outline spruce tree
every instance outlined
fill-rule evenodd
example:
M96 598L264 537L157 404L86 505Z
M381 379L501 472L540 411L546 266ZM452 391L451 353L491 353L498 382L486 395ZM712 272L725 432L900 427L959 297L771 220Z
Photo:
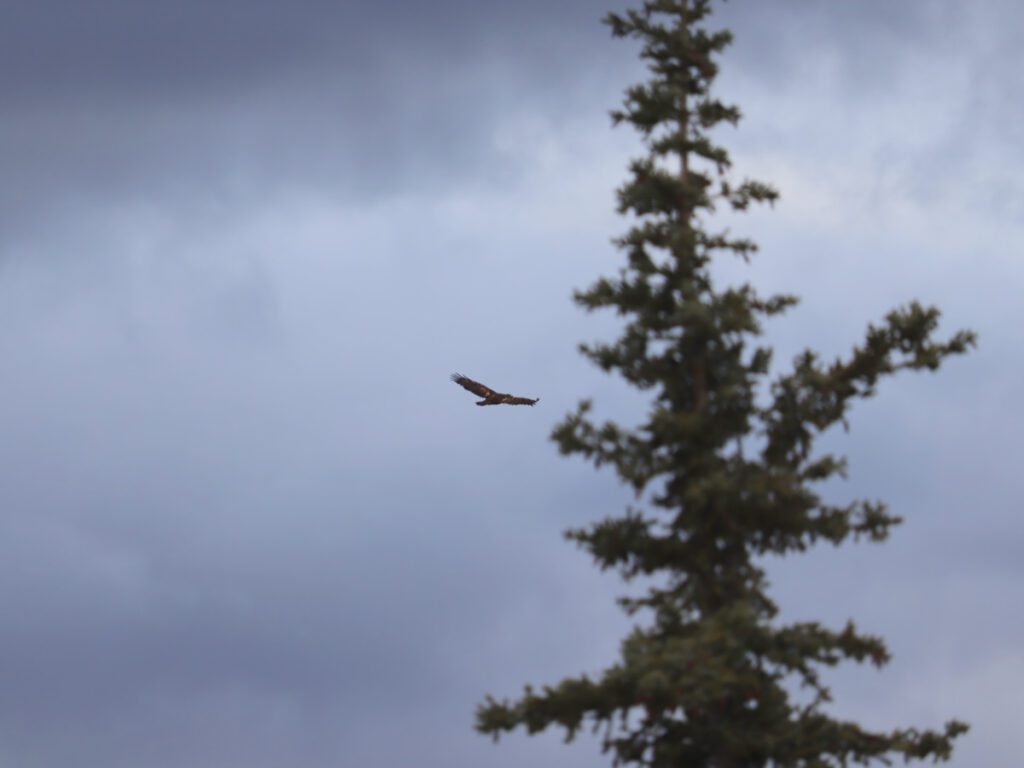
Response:
M537 690L529 686L517 701L488 699L477 709L477 730L496 737L521 725L530 733L560 725L570 741L583 726L593 726L617 764L719 768L842 766L906 759L949 759L953 741L968 726L952 720L940 731L909 728L877 733L824 712L831 696L820 672L847 659L882 666L889 657L884 641L849 624L836 630L814 622L780 624L761 566L766 556L800 552L819 542L882 541L900 520L878 501L827 504L818 493L822 482L845 473L843 458L813 450L816 436L845 421L853 400L872 396L880 379L903 369L936 369L947 356L964 352L975 343L972 332L959 332L943 342L933 338L940 312L914 302L890 312L848 355L828 362L808 349L780 372L770 372L771 349L758 343L763 321L797 303L792 295L759 296L751 286L717 288L712 279L712 260L727 254L750 259L755 243L704 227L717 206L740 210L778 198L773 187L755 180L731 181L729 154L710 137L715 125L738 122L741 111L712 95L717 56L731 41L731 33L706 28L711 0L648 0L639 8L605 16L614 36L638 38L652 77L630 88L613 121L629 123L641 133L648 154L631 162L629 179L618 191L619 211L636 222L616 243L626 256L619 276L601 279L574 298L586 310L613 308L626 322L615 343L580 346L587 358L652 396L644 422L632 428L593 421L586 400L552 434L563 454L580 454L597 466L610 465L644 505L566 535L590 553L601 569L616 568L626 580L646 576L647 591L619 600L638 623L621 645L621 658L598 677L580 676Z

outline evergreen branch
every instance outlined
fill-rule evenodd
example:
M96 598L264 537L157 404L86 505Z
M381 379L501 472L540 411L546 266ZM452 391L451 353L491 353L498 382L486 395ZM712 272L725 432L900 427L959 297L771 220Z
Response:
M869 326L865 343L855 348L848 360L837 360L827 368L820 364L815 353L809 350L796 358L793 372L780 377L772 386L773 402L760 412L768 440L762 454L767 463L796 467L805 462L811 450L813 435L824 431L837 422L843 422L851 399L872 397L879 378L906 369L937 369L944 357L963 353L977 343L973 332L961 331L945 342L934 342L931 336L937 325L940 312L935 308L924 308L915 301L905 307L887 314L885 327Z

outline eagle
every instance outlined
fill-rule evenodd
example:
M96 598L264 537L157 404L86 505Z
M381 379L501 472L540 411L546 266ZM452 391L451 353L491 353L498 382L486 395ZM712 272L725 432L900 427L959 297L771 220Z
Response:
M540 398L533 399L518 397L503 393L496 392L488 387L461 374L455 373L450 377L453 381L465 389L482 398L476 405L481 406L504 404L515 405L526 405L533 406Z

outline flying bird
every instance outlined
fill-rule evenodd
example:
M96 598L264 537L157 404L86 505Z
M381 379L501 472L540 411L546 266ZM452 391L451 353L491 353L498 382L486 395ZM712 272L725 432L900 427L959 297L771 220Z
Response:
M503 393L499 393L482 384L455 372L450 378L465 389L482 398L476 405L480 406L504 404L515 405L526 405L533 406L540 398L533 399L518 397Z

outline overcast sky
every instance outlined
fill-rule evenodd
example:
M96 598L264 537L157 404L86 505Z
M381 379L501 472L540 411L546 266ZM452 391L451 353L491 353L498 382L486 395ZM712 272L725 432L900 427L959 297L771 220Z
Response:
M501 696L611 664L629 624L612 602L625 588L561 538L562 529L621 512L629 497L611 474L557 455L549 430L581 397L595 397L598 417L637 418L644 401L577 355L576 343L613 334L616 319L578 312L570 293L617 268L615 194L637 139L607 119L627 85L643 76L633 44L613 40L598 19L617 5L591 0L376 0L78 0L0 0L0 767L27 768L509 767L579 768L607 763L588 738L566 748L557 733L492 742L472 732L474 707L489 693ZM740 172L775 183L782 202L729 223L762 245L753 265L722 264L721 276L803 296L803 304L767 328L780 365L805 346L840 355L893 306L916 298L943 308L943 336L965 326L979 332L981 348L940 371L892 380L825 444L850 456L850 481L829 488L835 499L882 498L907 520L888 543L825 550L767 565L785 617L857 624L888 639L895 660L884 670L842 668L833 675L836 714L876 727L937 727L954 716L972 723L951 765L1018 768L1024 758L1024 662L1021 353L1024 228L1024 79L1024 6L1011 0L828 3L792 0L733 0L716 19L737 35L723 59L719 93L745 111L739 129L720 132ZM446 378L455 370L540 402L537 407L480 409Z

